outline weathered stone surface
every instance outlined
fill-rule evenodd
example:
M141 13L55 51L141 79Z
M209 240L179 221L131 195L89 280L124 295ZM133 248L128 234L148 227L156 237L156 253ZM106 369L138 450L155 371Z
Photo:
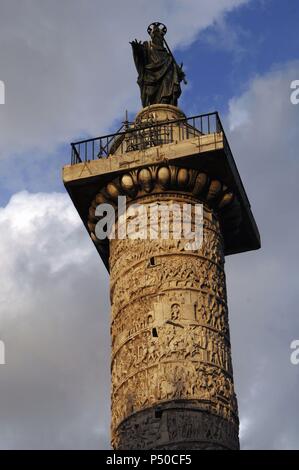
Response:
M110 240L110 263L112 319L112 442L114 447L119 449L164 448L238 448L238 427L237 404L233 385L224 266L223 244L218 220L213 212L205 205L204 220L204 243L199 251L186 251L181 240ZM193 197L165 193L154 197L164 202L197 203ZM146 205L151 203L152 197L146 196L138 201Z

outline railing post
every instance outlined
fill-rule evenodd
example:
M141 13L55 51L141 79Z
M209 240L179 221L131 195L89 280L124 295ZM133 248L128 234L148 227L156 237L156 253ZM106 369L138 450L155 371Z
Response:
M218 133L223 131L222 125L220 119L218 112L214 113L216 114L216 129Z

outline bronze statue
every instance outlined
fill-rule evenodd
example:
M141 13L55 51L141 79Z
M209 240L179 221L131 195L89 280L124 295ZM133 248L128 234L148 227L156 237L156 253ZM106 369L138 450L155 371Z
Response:
M136 40L129 42L132 46L135 65L138 73L138 78L137 82L140 88L142 105L145 107L153 104L160 103L169 104L177 106L178 99L181 94L181 90L180 81L186 83L185 74L182 69L183 63L180 67L176 62L166 42L164 37L167 31L166 26L159 22L155 22L150 25L147 30L152 40L143 42Z

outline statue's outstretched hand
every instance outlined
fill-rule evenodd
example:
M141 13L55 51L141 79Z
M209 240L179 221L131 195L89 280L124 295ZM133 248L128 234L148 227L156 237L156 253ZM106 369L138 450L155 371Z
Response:
M183 64L182 62L180 66L178 66L178 70L179 80L185 82L183 83L187 84L186 75L184 71L183 70Z
M138 39L134 39L134 40L130 42L130 43L133 48L137 48L141 46L142 46L142 42L137 40Z

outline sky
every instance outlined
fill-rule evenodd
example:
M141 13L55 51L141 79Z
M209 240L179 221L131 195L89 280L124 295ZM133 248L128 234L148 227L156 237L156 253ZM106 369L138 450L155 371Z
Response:
M168 26L167 40L179 62L183 62L188 81L178 105L188 115L219 111L261 234L261 250L226 257L226 269L234 375L239 407L241 449L299 449L299 367L290 363L291 341L299 339L298 290L298 177L299 173L298 142L299 106L291 103L291 82L299 79L298 36L299 4L297 0L131 0L124 2L113 0L0 0L0 79L5 85L5 104L0 104L0 339L5 345L6 365L0 365L0 449L109 449L110 403L109 277L64 188L61 177L62 166L70 162L70 142L86 136L103 135L118 128L127 109L132 120L141 106L129 41L136 38L146 40L148 23L159 20Z

